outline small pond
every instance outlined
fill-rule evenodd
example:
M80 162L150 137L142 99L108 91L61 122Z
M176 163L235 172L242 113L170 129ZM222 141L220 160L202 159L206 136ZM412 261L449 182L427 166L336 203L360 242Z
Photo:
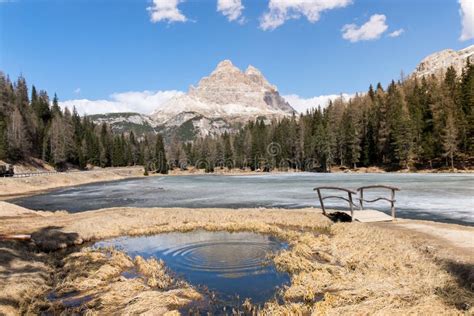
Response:
M287 248L286 244L269 235L244 232L233 233L225 232L194 231L185 233L169 233L150 236L132 237L124 237L98 242L93 246L99 248L112 246L125 252L132 257L139 255L145 258L155 257L164 261L170 270L198 288L205 288L215 294L220 306L239 306L246 298L250 298L253 304L262 304L266 301L276 297L278 290L284 285L289 283L290 279L288 274L277 271L270 256L280 250Z

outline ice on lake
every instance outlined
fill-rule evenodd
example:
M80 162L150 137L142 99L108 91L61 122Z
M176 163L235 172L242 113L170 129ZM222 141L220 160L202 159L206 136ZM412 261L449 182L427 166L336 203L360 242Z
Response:
M57 190L44 194L12 200L12 202L28 208L46 210L65 210L76 212L94 209L119 206L138 207L237 208L272 207L290 209L308 207L319 207L319 203L313 187L325 185L338 186L355 189L361 186L373 184L385 184L399 187L401 191L397 192L396 201L397 215L400 217L444 221L474 225L474 175L464 174L354 174L289 173L287 174L270 174L239 176L204 175L186 176L159 176L102 183L98 183ZM382 201L367 206L389 213L389 206ZM345 209L344 202L339 200L328 201L327 206L331 208ZM389 192L381 191L372 194L384 194L388 196ZM369 194L365 192L365 197L370 198Z

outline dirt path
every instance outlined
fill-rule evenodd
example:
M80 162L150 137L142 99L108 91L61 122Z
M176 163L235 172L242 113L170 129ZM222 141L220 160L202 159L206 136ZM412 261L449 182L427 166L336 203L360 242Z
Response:
M474 265L474 227L426 221L400 219L397 223L378 223L373 225L405 234L415 240L421 245L430 251L435 251L440 258L453 259L464 262L470 263Z

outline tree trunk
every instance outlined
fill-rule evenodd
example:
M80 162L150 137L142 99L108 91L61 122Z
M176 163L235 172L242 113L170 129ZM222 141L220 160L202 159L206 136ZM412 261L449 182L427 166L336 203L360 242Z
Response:
M454 172L454 162L453 157L453 153L452 151L450 155L451 161L451 168Z

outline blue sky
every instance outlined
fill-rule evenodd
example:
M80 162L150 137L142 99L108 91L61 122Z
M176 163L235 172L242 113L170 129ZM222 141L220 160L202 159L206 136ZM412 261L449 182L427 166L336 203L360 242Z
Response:
M385 86L392 78L399 78L401 70L409 74L427 54L447 48L460 49L473 44L474 30L473 1L465 0L225 0L168 0L0 0L0 69L14 78L22 73L31 84L52 93L57 92L61 100L82 99L118 102L124 92L133 92L136 96L147 89L149 98L159 91L165 92L169 90L186 91L190 84L196 84L201 77L210 73L221 59L231 59L236 66L244 68L251 64L259 68L271 83L275 84L283 95L293 94L303 98L346 92L365 91L370 83L382 82ZM103 103L104 110L108 111L107 103ZM152 100L158 103L161 97Z

